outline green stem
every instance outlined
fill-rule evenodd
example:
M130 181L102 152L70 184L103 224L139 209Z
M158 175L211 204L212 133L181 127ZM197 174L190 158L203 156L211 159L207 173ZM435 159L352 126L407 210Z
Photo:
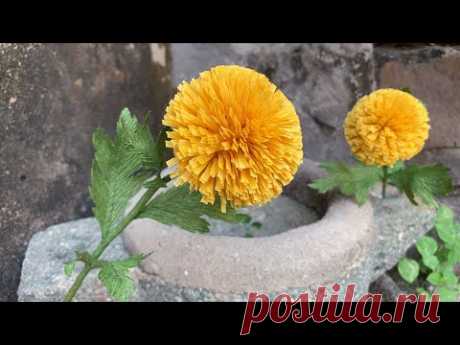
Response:
M86 263L82 271L80 272L75 281L71 287L66 294L64 300L65 302L69 302L72 301L78 290L81 286L84 280L92 268L88 265Z
M383 166L382 168L383 172L382 187L382 198L383 200L386 196L386 188L388 177L388 168L387 166Z
M108 237L104 240L100 242L95 251L91 254L95 261L100 257L113 240L121 234L131 221L135 219L155 193L159 189L169 180L169 175L163 178L157 177L152 183L149 188L135 206ZM71 302L82 284L84 280L91 270L97 267L86 262L83 269L79 274L71 287L66 294L64 300L66 302Z

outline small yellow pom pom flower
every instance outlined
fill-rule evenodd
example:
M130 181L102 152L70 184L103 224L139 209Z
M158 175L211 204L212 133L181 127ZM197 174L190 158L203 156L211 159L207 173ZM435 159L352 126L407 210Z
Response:
M428 136L430 127L427 108L417 98L406 92L395 89L380 89L360 99L348 114L344 124L345 136L354 156L367 165L392 166L399 160L409 160L421 151Z
M202 195L202 203L214 204L216 196L220 197L221 210L225 213L227 201L235 207L263 204L280 194L283 187L291 181L303 159L301 130L300 122L293 105L282 92L263 75L251 69L233 65L225 65L215 67L200 74L199 78L180 84L178 92L168 105L163 124L169 127L167 146L173 149L175 157L168 162L168 166L176 166L176 171L170 176L177 177L176 184L189 183L193 190L198 190Z

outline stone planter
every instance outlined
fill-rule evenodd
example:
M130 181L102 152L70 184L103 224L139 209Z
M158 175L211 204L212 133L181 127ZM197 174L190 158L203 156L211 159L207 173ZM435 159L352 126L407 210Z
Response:
M285 191L286 195L308 206L315 206L324 214L318 221L269 236L251 238L195 234L173 227L163 225L151 220L141 219L132 222L126 230L122 240L118 240L109 248L106 258L122 258L134 253L154 251L143 263L141 269L135 269L133 275L139 290L132 301L224 301L245 300L249 291L267 292L271 295L281 292L288 292L294 295L305 291L313 293L320 284L330 289L334 283L339 283L344 293L344 286L350 283L356 283L355 294L359 296L368 291L369 284L385 271L391 268L420 235L431 228L433 211L412 206L406 199L395 194L384 200L372 197L370 202L360 207L351 200L337 195L322 198L307 187L308 182L322 174L315 163L306 159L294 180ZM24 263L21 285L18 292L19 300L60 300L74 279L63 277L63 263L71 258L74 250L86 249L88 243L95 243L99 236L99 230L94 218L51 227L48 231L37 234L31 242ZM78 295L77 300L107 300L106 293L92 272Z
M171 299L175 298L174 291L179 294L185 289L199 300L244 300L249 291L263 291L272 294L283 292L297 293L306 290L312 292L320 285L330 286L336 282L342 283L355 282L361 273L376 233L373 224L371 204L360 207L351 201L340 197L334 197L328 202L327 211L319 221L270 236L250 238L223 236L211 236L191 233L178 228L163 225L148 219L140 219L133 222L127 229L124 236L125 243L130 253L153 252L142 264L143 271L162 281L172 293ZM312 200L307 184L319 173L315 166L304 164L297 174L292 186L285 192L289 196ZM368 286L359 286L360 291L367 291ZM290 217L288 213L282 217Z

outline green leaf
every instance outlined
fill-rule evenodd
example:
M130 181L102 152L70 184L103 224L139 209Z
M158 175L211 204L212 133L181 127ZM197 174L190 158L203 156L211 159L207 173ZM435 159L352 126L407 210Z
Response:
M457 237L458 228L456 223L455 223L453 211L448 207L444 205L442 205L438 208L435 220L435 225L436 231L438 235L444 243L450 247L456 241Z
M120 143L128 156L136 157L136 159L140 161L140 166L144 171L149 172L153 175L161 169L164 161L162 156L164 148L164 139L163 135L159 136L157 143L154 139L149 128L148 122L149 118L148 115L145 116L143 125L139 123L135 116L131 115L130 111L126 107L122 112L119 120L117 124L117 136L120 140Z
M443 269L442 274L444 284L449 285L457 285L458 281L458 277L457 276L453 270L453 266L449 265Z
M135 291L135 286L134 282L129 275L129 269L137 266L144 257L143 255L137 255L126 259L117 261L107 262L102 266L98 276L100 280L106 288L110 296L117 301L127 301Z
M146 256L147 255L140 254L136 254L138 255L134 255L126 259L115 261L112 262L115 263L128 269L137 267Z
M370 189L378 182L382 179L382 171L380 168L373 166L366 166L360 163L352 166L342 162L324 162L319 165L330 174L326 177L318 179L309 185L312 188L317 190L322 193L338 188L343 195L354 197L357 203L360 205L364 204L367 200Z
M456 242L453 246L451 250L449 250L447 260L450 265L455 265L459 263L460 261L460 242L460 238L457 238Z
M405 166L404 161L397 161L393 166L388 168L388 175L391 175L405 168Z
M416 247L418 251L422 257L428 256L432 256L437 250L438 247L436 241L431 237L427 236L423 236L416 242Z
M455 289L453 289L445 287L440 287L437 292L440 296L440 301L443 302L455 302L457 301L458 293Z
M71 276L75 269L76 263L74 260L66 263L65 262L64 269L64 273L67 277Z
M205 215L209 217L235 223L239 222L246 223L250 222L250 217L244 214L238 213L233 209L228 207L226 213L220 212L220 202L218 201L213 205L209 205L205 204L200 201L202 197L200 193L190 191L188 185L184 185L171 188L155 197L146 207L137 218L150 218L164 224L175 225L192 232L209 232L209 223L201 216Z
M436 225L444 226L448 225L449 226L453 225L454 223L455 216L453 210L448 207L448 206L444 205L440 205L440 206L437 211L435 222L436 222Z
M422 260L423 264L432 270L434 270L438 267L440 263L438 258L436 256L432 255L426 255L422 257Z
M438 250L436 254L436 255L441 262L444 262L448 260L449 248L448 250L445 246L441 246Z
M415 197L417 197L426 205L437 207L438 205L434 197L445 196L453 190L452 180L448 173L448 169L438 163L437 165L425 166L412 165L398 171L389 176L389 181L397 187L401 193L405 193L411 202L416 205Z
M433 272L429 274L427 278L427 281L434 285L442 285L444 284L444 280L442 274L439 272Z
M93 136L93 143L95 150L95 155L92 165L90 194L95 205L93 212L100 225L103 240L107 237L121 221L129 199L139 191L146 178L150 176L159 169L162 163L159 159L157 145L154 141L146 124L140 124L135 117L130 114L128 109L124 109L117 124L117 132L114 141L100 129L96 130Z
M167 187L167 185L166 181L162 178L155 177L154 179L150 180L147 181L143 183L144 188L149 189L154 188L152 189L158 190L156 189Z
M157 146L158 154L159 159L162 164L161 169L162 167L162 169L166 167L166 159L165 154L166 150L167 132L170 128L166 126L162 126L157 142Z
M413 283L417 277L418 277L420 268L418 263L414 260L412 259L404 258L403 257L398 264L398 271L403 279L409 283Z

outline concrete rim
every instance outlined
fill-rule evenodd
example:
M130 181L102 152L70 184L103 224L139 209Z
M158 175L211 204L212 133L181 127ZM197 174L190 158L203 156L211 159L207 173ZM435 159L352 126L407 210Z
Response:
M369 202L360 207L351 200L340 197L335 197L330 200L329 207L323 218L314 223L289 230L279 234L267 237L246 238L222 236L209 236L191 233L178 228L163 225L149 219L139 219L132 222L124 232L124 241L129 253L142 253L153 252L142 264L142 268L146 273L157 275L166 281L183 287L202 288L221 293L245 293L249 291L282 291L288 288L300 288L334 283L362 264L375 236L372 207ZM300 183L304 185L305 181L317 177L311 161L306 160L292 184Z

